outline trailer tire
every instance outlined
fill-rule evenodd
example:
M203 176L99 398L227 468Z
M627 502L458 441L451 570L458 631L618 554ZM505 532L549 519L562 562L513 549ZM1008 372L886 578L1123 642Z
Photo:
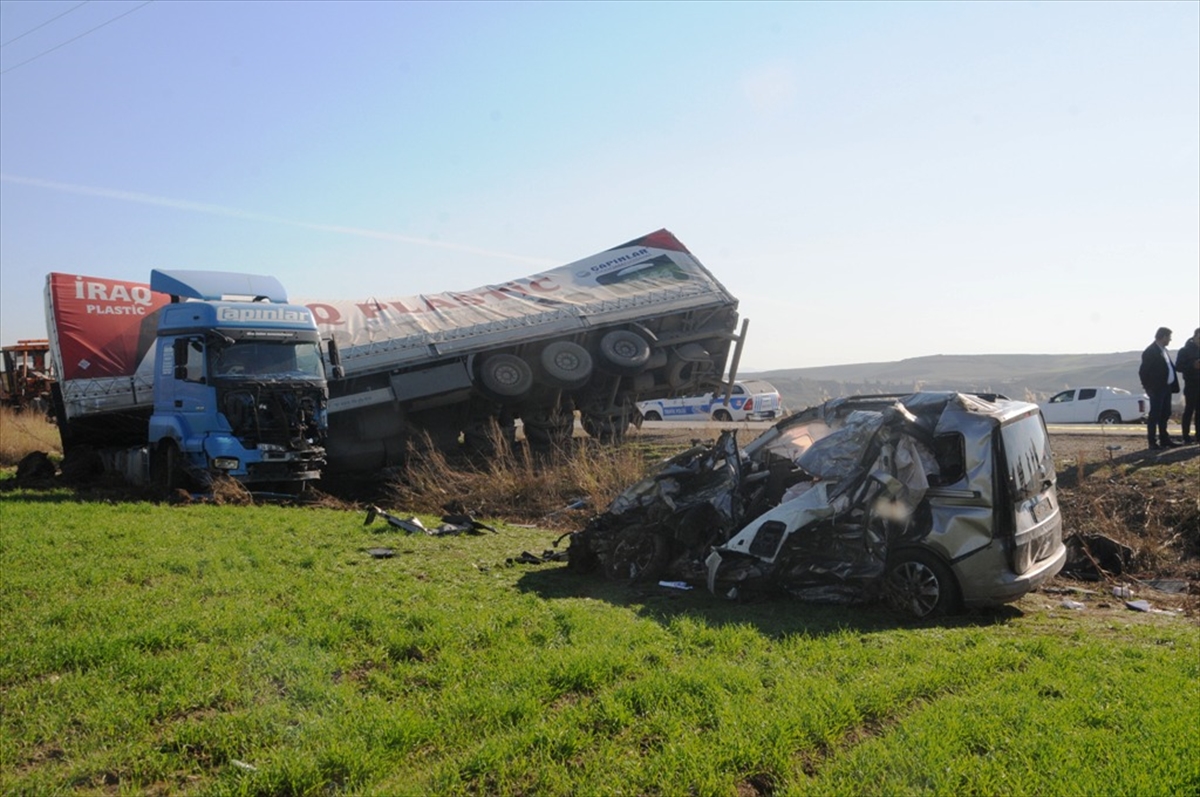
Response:
M569 341L556 341L547 345L542 351L539 358L543 380L551 386L566 389L574 389L585 385L592 373L593 363L591 355L583 346Z
M503 353L493 355L484 360L480 368L480 377L484 387L491 393L501 398L508 399L520 397L529 391L533 385L533 375L531 367L521 358L515 355Z
M599 348L601 356L610 369L620 375L635 375L645 368L650 359L651 353L650 344L641 336L634 332L622 329L610 331L601 338Z

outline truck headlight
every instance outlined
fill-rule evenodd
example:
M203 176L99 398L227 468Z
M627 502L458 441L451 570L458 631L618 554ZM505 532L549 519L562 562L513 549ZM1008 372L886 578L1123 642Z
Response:
M217 457L212 460L212 467L219 470L234 470L238 468L240 463L238 458L234 457Z

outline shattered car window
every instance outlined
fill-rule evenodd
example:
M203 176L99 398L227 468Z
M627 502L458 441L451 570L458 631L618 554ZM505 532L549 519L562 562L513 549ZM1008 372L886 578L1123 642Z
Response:
M1053 479L1055 472L1047 435L1040 415L1029 415L1016 422L1005 425L1001 429L1007 463L1007 481L1011 496L1016 500L1034 495L1043 490L1048 480Z

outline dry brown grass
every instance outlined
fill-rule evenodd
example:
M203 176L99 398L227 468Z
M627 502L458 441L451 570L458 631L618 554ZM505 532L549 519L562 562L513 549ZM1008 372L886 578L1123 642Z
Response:
M32 411L18 412L9 407L0 407L0 467L11 467L16 465L28 454L39 451L54 455L61 456L61 443L57 427L42 415Z
M1092 463L1079 460L1067 474L1060 474L1059 494L1066 522L1072 533L1083 535L1100 534L1128 546L1133 551L1132 570L1148 577L1185 578L1193 582L1200 580L1200 456L1177 461L1151 464L1131 456L1119 461Z
M580 513L595 512L607 506L620 492L642 476L653 461L653 452L638 444L602 445L587 439L575 438L569 451L536 453L526 446L495 445L498 433L493 432L494 455L467 459L449 455L428 445L410 452L409 464L388 483L388 499L407 511L434 514L450 511L466 511L478 517L501 517L514 522L535 522L547 528L576 527ZM565 509L573 504L578 511Z

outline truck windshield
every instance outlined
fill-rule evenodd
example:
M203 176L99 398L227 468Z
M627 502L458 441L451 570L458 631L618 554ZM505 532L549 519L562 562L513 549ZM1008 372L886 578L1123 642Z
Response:
M1015 501L1041 493L1055 477L1055 469L1047 435L1040 414L1032 414L1005 425L1001 429L1007 473L1007 483L1010 494Z
M232 377L324 379L324 369L317 345L311 342L242 340L227 346L210 348L210 373L217 377Z

